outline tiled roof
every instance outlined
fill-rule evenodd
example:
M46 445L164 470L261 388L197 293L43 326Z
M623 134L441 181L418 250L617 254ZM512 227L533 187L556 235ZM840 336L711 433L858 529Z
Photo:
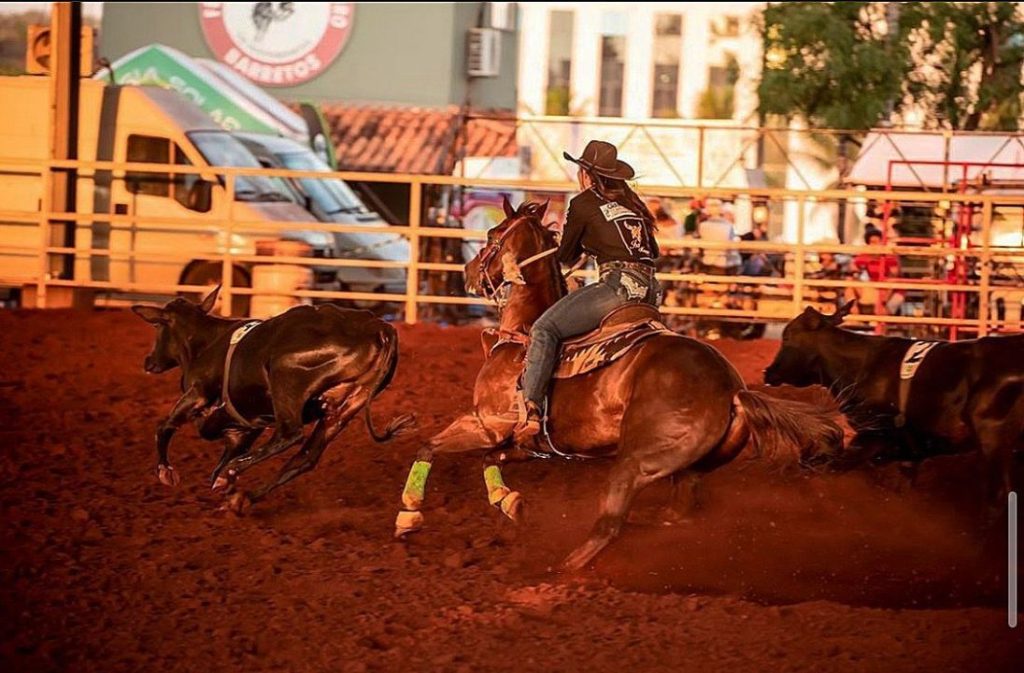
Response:
M435 174L451 174L456 155L451 149L456 141L459 112L457 107L437 108L331 104L323 106L324 115L330 127L340 170ZM515 120L508 118L471 119L466 123L464 141L466 149L458 153L467 156L515 156L517 151L515 139Z

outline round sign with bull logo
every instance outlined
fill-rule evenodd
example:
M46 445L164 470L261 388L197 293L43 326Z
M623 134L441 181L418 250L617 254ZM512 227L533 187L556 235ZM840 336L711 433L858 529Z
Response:
M252 81L265 86L292 86L314 78L323 72L342 50L351 32L354 10L353 2L240 2L208 3L200 3L200 18L206 42L217 58Z

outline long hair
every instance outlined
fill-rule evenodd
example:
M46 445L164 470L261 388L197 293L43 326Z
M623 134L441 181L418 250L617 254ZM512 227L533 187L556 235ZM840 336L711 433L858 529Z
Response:
M649 230L657 231L658 227L654 216L646 204L624 180L606 177L600 175L594 172L584 169L591 179L595 192L604 199L610 201L615 201L631 209L639 215Z

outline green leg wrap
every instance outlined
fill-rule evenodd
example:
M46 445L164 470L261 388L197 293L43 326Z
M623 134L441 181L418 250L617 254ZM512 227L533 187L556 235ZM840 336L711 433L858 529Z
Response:
M491 505L497 505L511 491L504 484L499 465L492 465L484 468L484 479L488 494L488 499Z
M431 468L431 463L424 461L415 461L410 470L402 495L402 500L404 507L408 510L419 510L424 500L426 482Z

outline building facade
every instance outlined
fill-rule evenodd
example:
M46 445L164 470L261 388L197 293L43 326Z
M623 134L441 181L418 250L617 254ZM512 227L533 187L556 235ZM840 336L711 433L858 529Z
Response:
M617 3L547 2L520 4L519 110L528 114L614 117L635 120L658 118L681 119L730 119L742 123L755 122L756 83L761 67L761 42L755 22L763 3L704 3L658 2Z
M460 3L152 3L106 3L102 18L100 55L112 61L137 48L155 43L166 44L194 57L210 58L223 62L285 101L307 100L317 102L384 103L438 107L468 103L477 108L515 109L518 42L511 3L464 2ZM501 25L488 40L490 73L487 77L470 75L469 46L470 30L494 24Z

